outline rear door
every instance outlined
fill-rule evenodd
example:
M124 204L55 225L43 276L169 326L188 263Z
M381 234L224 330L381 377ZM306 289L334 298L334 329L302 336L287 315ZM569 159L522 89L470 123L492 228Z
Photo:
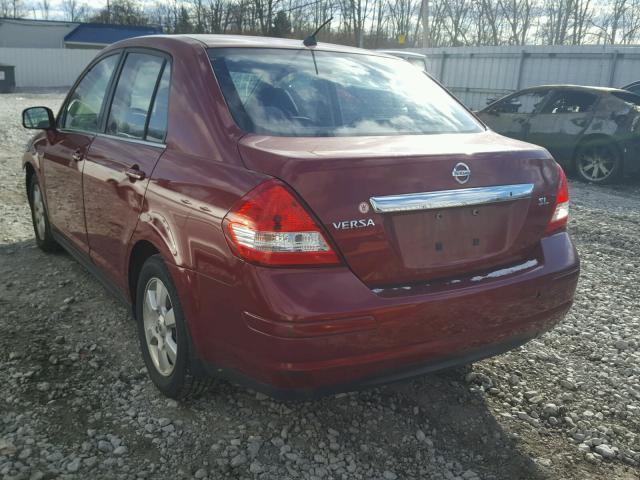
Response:
M119 61L120 54L113 54L100 60L88 70L69 95L62 109L57 128L44 151L43 158L44 186L50 220L54 227L70 241L75 248L82 252L88 252L88 248L83 207L82 171L84 167L86 154L98 128L108 88Z
M124 276L127 246L137 223L149 178L165 147L164 142L166 128L171 65L168 58L160 53L136 50L127 52L114 88L101 132L96 136L86 156L84 174L84 200L88 240L92 260L120 286L126 288Z
M525 92L521 94L511 96L499 101L493 105L482 111L479 115L481 119L495 131L503 135L520 140L524 140L527 135L527 131L529 127L529 121L532 115L546 100L549 90L545 89Z
M598 97L593 93L578 90L563 89L553 92L549 99L542 107L538 113L533 115L529 121L529 126L526 141L545 147L556 159L564 164L570 162L572 154L579 140L591 121Z

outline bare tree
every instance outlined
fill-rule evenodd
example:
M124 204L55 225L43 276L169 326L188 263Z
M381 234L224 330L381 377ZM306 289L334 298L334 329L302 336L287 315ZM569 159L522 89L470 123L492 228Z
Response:
M76 0L63 0L61 6L65 16L65 19L74 22L80 21L84 20L87 16L88 12L88 8L86 4L81 4Z
M610 43L631 44L640 42L640 0L428 0L426 37L422 26L424 0L158 0L154 7L142 0L108 0L108 8L99 10L93 17L97 21L131 24L150 22L162 25L166 32L201 32L269 35L277 32L281 35L303 38L329 18L336 19L321 32L321 40L373 48L397 47L403 37L407 45L453 46L464 45L488 45L561 44ZM87 18L88 7L79 0L62 0L62 7L66 20L77 21ZM0 0L0 15L8 17L25 15L22 0ZM32 0L31 6L40 9L44 18L52 0Z

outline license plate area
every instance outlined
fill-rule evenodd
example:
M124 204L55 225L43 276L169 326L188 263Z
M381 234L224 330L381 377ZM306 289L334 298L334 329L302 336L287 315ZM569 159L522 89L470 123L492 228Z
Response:
M488 205L473 206L390 215L391 231L400 256L405 267L414 269L435 268L482 260L502 253L509 249L525 221L526 212L517 202Z

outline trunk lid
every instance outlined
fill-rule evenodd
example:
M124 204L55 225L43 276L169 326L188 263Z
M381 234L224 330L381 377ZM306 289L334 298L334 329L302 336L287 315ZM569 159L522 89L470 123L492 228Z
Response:
M492 132L469 134L421 135L381 137L284 137L247 135L240 141L239 150L247 168L279 178L291 186L308 205L324 226L352 271L371 288L410 284L466 275L531 259L552 213L558 174L553 160L544 149L500 136ZM405 204L407 199L415 201L416 197L401 197L409 194L424 193L432 201L431 193L454 190L443 195L450 200L473 199L478 187L506 186L528 189L531 193L521 198L494 203L408 211L375 211L373 204L383 210L390 205ZM468 166L471 173L466 183L460 184L452 173L459 163ZM458 166L459 179L464 180L465 168Z

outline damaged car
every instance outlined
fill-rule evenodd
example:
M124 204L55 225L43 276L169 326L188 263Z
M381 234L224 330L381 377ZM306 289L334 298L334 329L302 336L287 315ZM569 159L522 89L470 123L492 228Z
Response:
M574 174L582 181L598 184L614 183L627 174L634 174L640 172L640 96L625 90L612 88L560 85L535 87L516 92L492 103L478 113L479 117L496 132L545 147L565 170Z

